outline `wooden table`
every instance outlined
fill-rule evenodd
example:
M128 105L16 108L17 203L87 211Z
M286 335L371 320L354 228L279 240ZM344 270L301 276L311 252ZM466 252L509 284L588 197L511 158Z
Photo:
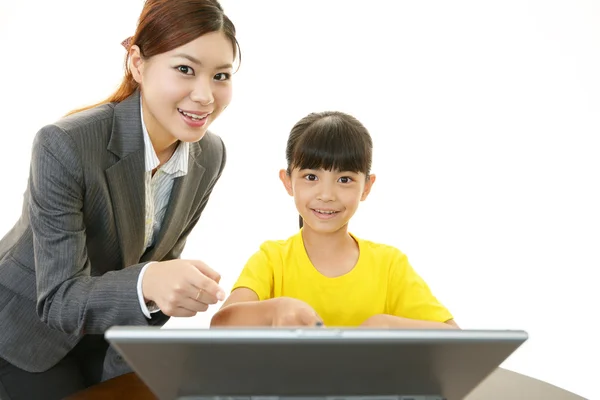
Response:
M476 388L465 400L535 400L539 399L550 400L585 400L584 398L542 381L514 372L499 368ZM64 400L158 400L143 382L133 372L104 382L72 396Z

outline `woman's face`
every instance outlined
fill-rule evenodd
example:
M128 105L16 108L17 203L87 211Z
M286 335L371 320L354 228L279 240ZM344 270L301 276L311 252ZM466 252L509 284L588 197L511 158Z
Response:
M175 49L146 59L141 58L138 46L132 46L130 61L132 74L141 87L144 122L155 146L164 149L177 141L196 142L202 138L210 125L230 103L232 96L231 76L234 59L234 49L230 40L221 32L211 32Z

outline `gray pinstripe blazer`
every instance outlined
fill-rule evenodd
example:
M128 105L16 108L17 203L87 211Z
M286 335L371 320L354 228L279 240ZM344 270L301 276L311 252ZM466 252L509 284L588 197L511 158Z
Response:
M112 325L163 325L169 318L158 311L147 321L140 308L136 288L138 275L146 261L175 259L180 256L188 235L197 222L226 163L225 145L217 135L207 133L201 141L191 144L187 176L176 178L163 224L154 246L147 250L143 250L145 200L144 181L144 147L140 114L139 92L120 103L103 105L65 118L40 130L33 143L30 174L21 217L0 242L0 357L20 368L32 372L45 371L54 365L70 351L85 334L102 334ZM130 371L111 347L105 360L105 379Z

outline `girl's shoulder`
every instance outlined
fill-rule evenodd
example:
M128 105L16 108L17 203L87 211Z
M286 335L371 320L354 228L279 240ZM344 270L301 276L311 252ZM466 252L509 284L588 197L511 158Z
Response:
M376 256L383 257L393 257L391 258L405 257L404 253L398 248L390 244L381 242L374 241L366 239L360 238L353 234L350 235L357 241L361 250Z
M297 249L303 247L302 242L302 238L300 232L295 234L285 239L274 239L266 240L262 243L260 247L262 251L269 253L286 253Z

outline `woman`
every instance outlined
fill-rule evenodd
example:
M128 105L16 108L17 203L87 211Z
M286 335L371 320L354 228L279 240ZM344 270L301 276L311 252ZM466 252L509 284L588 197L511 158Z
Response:
M129 371L128 366L103 339L104 332L113 325L162 325L172 316L192 316L225 297L219 285L219 274L200 261L179 259L187 237L196 224L225 165L225 150L222 139L206 130L230 103L232 66L239 51L234 26L215 0L146 0L135 34L127 43L126 74L119 89L104 102L75 112L39 131L34 140L29 180L21 218L0 243L0 399L58 399L101 381Z

